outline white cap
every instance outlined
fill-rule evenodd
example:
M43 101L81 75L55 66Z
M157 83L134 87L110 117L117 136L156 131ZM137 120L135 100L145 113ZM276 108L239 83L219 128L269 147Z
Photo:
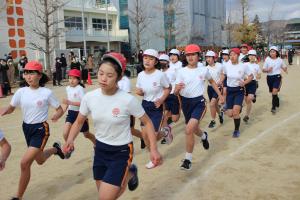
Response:
M226 54L229 55L229 50L227 49L223 50L222 49L222 54Z
M252 55L257 56L256 50L249 50L248 55Z
M216 56L215 52L211 51L208 51L205 56L208 57L215 57Z
M143 54L144 55L152 56L158 59L159 59L159 55L157 51L153 49L148 49L144 51Z
M180 56L180 51L176 49L170 49L172 50L168 53L170 54L174 54Z
M271 46L269 51L274 50L278 52L278 48L275 46Z
M159 57L159 60L168 61L169 63L169 56L165 54L161 54Z

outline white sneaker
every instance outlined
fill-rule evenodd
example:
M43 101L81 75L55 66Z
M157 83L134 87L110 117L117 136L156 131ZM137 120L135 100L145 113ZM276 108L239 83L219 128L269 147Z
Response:
M166 141L166 145L167 143L168 145L172 143L173 139L173 136L172 131L170 126L166 126L168 127L164 127L162 130L165 136L164 137Z
M151 162L153 161L150 161L144 166L148 169L152 169L156 167L157 166L153 163Z

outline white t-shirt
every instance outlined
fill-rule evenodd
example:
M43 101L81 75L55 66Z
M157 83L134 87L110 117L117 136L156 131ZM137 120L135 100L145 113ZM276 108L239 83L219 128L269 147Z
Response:
M10 103L11 106L15 107L20 106L23 114L23 121L28 124L33 124L45 122L48 118L48 113L49 105L50 105L56 109L61 105L50 89L42 87L40 87L37 89L32 89L29 87L24 87L19 89L18 89L16 93L14 95Z
M180 61L178 61L175 63L170 62L169 65L169 69L173 70L173 72L174 70L176 74L177 72L177 71L181 69L182 67L182 62Z
M76 87L67 86L66 88L67 96L68 100L74 102L81 102L82 99L84 95L85 94L84 89L81 85L77 85ZM77 106L69 105L68 110L77 111L79 111L79 106Z
M0 130L0 142L3 140L4 136L3 132Z
M94 124L95 132L95 136L97 140L106 144L118 146L127 144L132 142L132 135L130 129L130 114L137 118L142 117L145 113L139 101L132 95L119 89L115 94L111 96L102 94L101 89L97 89L87 93L82 100L80 107L80 113L85 116L91 114Z
M205 67L202 62L198 62L197 65L198 68Z
M188 66L186 67L181 69L178 73L176 77L176 84L183 83L184 83L184 88L180 90L180 95L187 98L193 98L198 97L203 95L205 88L204 90L205 84L205 80L208 80L212 79L212 78L207 68L203 67L189 68Z
M213 67L209 65L207 67L211 76L213 80L217 83L219 82L221 78L221 74L223 70L223 65L217 62Z
M167 77L169 82L172 86L172 90L170 94L173 94L175 89L176 79L176 72L173 70L169 68L163 73L165 73Z
M131 91L131 83L128 77L127 76L123 76L121 80L119 81L118 82L118 87L122 90L128 93L132 92Z
M144 95L143 99L147 101L155 102L155 101L163 96L163 89L165 88L169 88L170 84L166 75L166 74L158 70L155 70L154 72L150 74L146 74L145 71L140 72L138 75L136 86L138 88L142 89L144 94Z
M247 62L249 63L245 63L247 64L249 69L253 75L254 76L253 80L257 80L257 75L262 73L262 72L259 65L255 63L253 63Z
M240 81L244 81L244 77L248 76L252 74L250 70L249 70L247 65L243 63L239 63L235 65L231 64L233 63L229 63L225 65L224 66L224 73L226 74L227 78L227 86L230 87L239 87L239 83Z
M271 67L273 68L272 72L266 74L268 75L268 76L281 74L281 69L286 67L286 66L281 58L271 59L273 58L267 57L264 63L263 68L264 69L266 70Z

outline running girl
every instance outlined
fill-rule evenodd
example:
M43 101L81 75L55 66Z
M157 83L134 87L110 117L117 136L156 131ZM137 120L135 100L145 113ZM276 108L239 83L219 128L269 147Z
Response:
M281 69L286 73L288 73L287 68L283 61L279 56L279 52L277 47L276 46L272 46L269 51L269 56L267 57L263 66L263 72L268 74L267 75L267 83L269 88L269 92L272 93L272 106L271 111L274 115L276 112L276 108L278 108L280 104L279 101L278 92L280 91L282 80L281 73Z
M69 86L66 87L67 99L63 99L63 104L67 105L66 106L65 111L67 110L68 112L64 128L63 137L66 142L72 125L75 121L78 115L79 111L80 103L84 95L84 86L80 81L81 73L79 70L75 69L71 69L68 73L69 79ZM95 147L95 136L91 133L89 131L89 127L88 120L86 120L83 125L81 129L82 134L83 133L84 137L90 140L93 144ZM70 158L71 154L64 155L67 159Z
M180 57L180 51L176 49L171 49L171 51L169 53L169 61L170 59L169 68L174 71L175 71L175 73L180 69L182 68L182 63L179 59Z
M3 132L0 129L0 146L1 150L0 159L0 171L2 171L5 167L6 160L7 160L9 156L11 151L11 147L9 143L4 136Z
M257 54L255 50L250 50L248 54L249 56L249 63L246 63L253 76L253 80L245 86L245 101L247 105L246 111L246 115L244 116L243 121L247 123L248 122L250 118L249 117L252 107L252 103L255 102L256 98L257 80L259 80L261 77L261 70L259 66L256 62L257 62Z
M74 141L87 117L90 113L94 122L96 141L93 169L94 178L98 189L98 199L107 199L114 200L121 196L125 190L128 182L129 190L135 190L138 185L137 167L132 163L133 155L132 135L130 129L130 114L140 119L145 126L146 131L150 144L150 158L155 165L160 165L161 157L157 149L153 125L140 104L135 97L119 89L117 85L122 76L122 66L121 62L123 55L116 53L110 53L104 55L99 67L98 76L99 88L87 93L82 100L78 116L75 122L72 126L68 139L64 147L64 151L71 151L74 147Z
M220 112L218 95L215 91L211 84L209 83L207 88L208 98L209 96L210 105L211 121L209 125L209 128L214 128L216 124L215 117L216 119L216 117L217 112L219 116L219 120L220 124L223 124L224 118L222 110ZM215 61L216 54L212 51L208 51L205 56L207 64L207 68L212 78L218 86L218 87L221 92L222 85L221 76L223 76L222 72L223 68L221 64Z
M182 163L181 169L186 170L191 170L192 153L194 148L195 139L194 134L200 137L204 149L209 149L209 145L207 132L203 131L199 128L199 124L205 114L206 110L206 102L203 96L205 84L205 80L208 80L214 89L220 99L220 103L223 103L223 98L219 90L217 85L211 76L207 68L203 67L198 67L197 64L199 59L199 55L201 50L199 46L195 44L190 44L185 47L185 52L188 64L186 67L181 69L178 73L176 79L176 83L175 94L180 94L182 103L182 109L185 119L186 126L185 130L186 136L186 151L185 158Z
M240 49L236 48L232 48L230 52L230 61L232 61L224 66L224 71L225 75L227 78L227 95L226 99L227 111L227 115L232 118L234 119L234 124L235 128L233 133L233 137L239 137L240 135L239 126L240 128L240 114L244 98L244 89L245 85L246 85L252 81L253 77L252 72L248 70L248 69L247 65L243 64L244 63L239 62ZM244 79L247 75L247 79L245 81Z
M42 73L42 66L39 62L31 61L26 64L24 70L24 77L28 87L24 87L17 90L12 99L8 107L0 111L1 116L12 113L18 105L20 106L23 114L23 122L22 126L28 148L25 153L20 163L21 171L21 175L19 181L18 191L16 195L15 199L22 199L30 180L31 168L33 161L35 161L40 165L44 164L47 159L52 155L56 154L62 159L64 159L64 155L62 151L59 143L54 143L52 148L44 150L46 144L49 136L49 125L47 124L49 104L57 110L51 119L55 123L63 114L63 110L58 101L51 90L43 87L48 80L46 75Z
M159 64L159 59L158 52L153 49L148 49L144 51L143 58L144 71L138 74L136 86L136 94L144 97L143 98L142 105L146 113L149 117L153 123L156 135L157 141L164 137L168 145L173 141L173 136L169 127L161 127L163 119L163 104L170 93L170 84L165 74L156 68ZM148 146L148 142L146 137L145 129L142 124L142 131L143 137L147 146ZM146 166L147 170L155 167L155 165L150 161Z
M176 72L169 67L169 56L165 54L161 54L163 55L160 55L159 60L161 67L162 70L166 75L172 87L170 95L169 95L165 101L165 110L163 120L163 127L167 127L167 125L171 131L171 127L170 125L171 123L175 123L179 120L180 114L180 107L179 98L178 96L174 94L176 78ZM166 143L165 139L161 140L162 144Z

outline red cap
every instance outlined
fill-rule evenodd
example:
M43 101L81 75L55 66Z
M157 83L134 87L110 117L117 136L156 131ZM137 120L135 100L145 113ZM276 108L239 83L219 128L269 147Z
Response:
M81 76L81 72L77 69L73 69L68 72L68 76L72 76L80 78Z
M245 43L241 45L241 49L242 47L246 47L248 50L249 48L248 44L245 44Z
M239 55L240 55L240 49L238 48L233 48L229 51L232 52L234 52Z
M40 62L34 61L29 61L25 66L24 70L39 71L41 74L43 70L42 64L38 63Z
M126 62L127 64L126 58L121 54L116 52L113 52L103 55L103 60L107 59L108 58L112 59L118 63L118 64L122 69L122 71L125 71L126 69Z
M200 53L201 52L201 48L196 44L190 44L186 46L185 49L185 54L196 53Z

